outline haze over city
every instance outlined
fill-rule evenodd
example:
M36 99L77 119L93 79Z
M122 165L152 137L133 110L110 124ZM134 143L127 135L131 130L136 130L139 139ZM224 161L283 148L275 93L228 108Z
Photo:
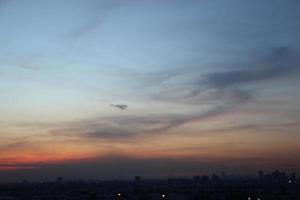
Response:
M239 174L256 174L258 170L272 171L276 169L300 172L300 46L300 2L296 0L228 0L224 1L210 0L65 0L0 0L0 181L47 180L60 176L76 179L127 179L137 175L150 178L185 177L223 171Z

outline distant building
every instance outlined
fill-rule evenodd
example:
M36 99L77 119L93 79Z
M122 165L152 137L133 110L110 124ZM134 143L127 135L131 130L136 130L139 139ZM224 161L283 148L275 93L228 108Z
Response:
M226 177L226 172L224 171L222 171L222 179L224 180Z
M295 182L297 178L296 179L296 175L297 174L293 173L291 175L291 180Z
M202 176L201 179L202 182L209 182L210 180L209 176Z
M211 179L213 182L217 182L220 181L220 177L218 175L214 174L212 174Z
M63 182L63 178L64 177L60 176L56 178L56 182L59 183Z
M201 179L201 177L199 176L193 176L193 181L199 182Z
M134 181L141 181L141 177L139 176L135 176L134 179Z
M263 180L264 178L264 173L261 169L258 174L259 180Z

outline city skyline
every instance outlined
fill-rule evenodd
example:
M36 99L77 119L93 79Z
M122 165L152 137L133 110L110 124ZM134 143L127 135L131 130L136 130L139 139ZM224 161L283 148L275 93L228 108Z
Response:
M241 174L255 173L259 170L271 171L275 169L300 172L300 75L300 3L295 0L277 0L255 1L237 0L222 1L210 0L175 1L101 0L29 0L25 1L11 0L0 0L0 179L10 180L29 179L35 180L52 178L57 176L85 178L128 178L138 175L146 177L190 176L225 171Z

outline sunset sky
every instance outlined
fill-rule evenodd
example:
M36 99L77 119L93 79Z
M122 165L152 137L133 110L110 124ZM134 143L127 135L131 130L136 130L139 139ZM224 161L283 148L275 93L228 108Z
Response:
M224 171L239 174L256 173L259 169L268 170L280 169L300 172L300 1L294 0L94 0L0 0L0 181L31 180L49 180L62 175L68 178L100 179L131 178L135 175L146 177L190 176Z

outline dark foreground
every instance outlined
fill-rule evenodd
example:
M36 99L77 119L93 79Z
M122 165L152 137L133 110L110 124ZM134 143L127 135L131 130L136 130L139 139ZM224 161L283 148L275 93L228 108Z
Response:
M137 177L131 181L65 181L60 177L54 182L29 183L25 181L21 183L0 184L0 200L8 199L11 200L21 199L28 200L103 200L115 199L132 200L154 200L159 199L182 200L271 200L300 200L300 188L299 179L294 175L288 176L278 171L268 175L261 175L257 178L246 178L230 176L220 178L217 174L210 177L206 176L196 176L191 179L176 179L176 178L165 180L144 180Z

